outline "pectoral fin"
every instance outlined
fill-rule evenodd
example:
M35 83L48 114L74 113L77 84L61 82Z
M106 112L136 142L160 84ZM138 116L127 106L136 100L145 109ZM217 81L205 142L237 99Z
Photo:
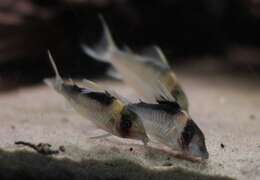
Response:
M109 133L105 133L107 134L104 134L97 136L90 137L90 139L100 139L112 136L113 135Z

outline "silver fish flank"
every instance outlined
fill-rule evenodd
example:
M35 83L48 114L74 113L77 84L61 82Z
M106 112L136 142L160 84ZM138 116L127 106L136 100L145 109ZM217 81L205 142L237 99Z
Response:
M60 76L56 66L50 52L48 52L50 61L55 72L56 77L52 79L46 79L45 82L57 92L65 97L74 109L81 115L85 118L89 120L99 128L113 135L123 138L127 138L139 140L143 141L145 145L148 141L148 138L144 129L142 122L137 115L137 114L126 108L124 102L120 98L120 96L115 95L103 89L93 82L89 81L85 83L86 87L82 88L74 84L70 84L65 82Z
M139 115L149 136L150 139L155 139L173 149L181 152L188 156L193 157L198 157L204 159L208 159L209 155L206 147L204 135L200 129L185 111L182 111L178 104L174 102L164 101L159 101L158 104L149 104L142 102L135 104L128 105L127 108Z

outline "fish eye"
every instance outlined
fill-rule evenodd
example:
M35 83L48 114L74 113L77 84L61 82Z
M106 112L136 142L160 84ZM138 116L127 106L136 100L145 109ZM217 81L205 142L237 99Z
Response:
M126 119L122 121L120 125L121 128L124 129L128 129L132 127L132 122L130 120Z
M190 142L193 136L193 132L187 131L188 132L184 132L183 135L184 140L188 143Z
M178 95L180 95L180 91L179 90L175 90L175 92L174 93Z

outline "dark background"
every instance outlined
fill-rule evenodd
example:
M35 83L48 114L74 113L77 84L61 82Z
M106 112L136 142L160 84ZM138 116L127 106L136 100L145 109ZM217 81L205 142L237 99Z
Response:
M45 50L50 49L63 76L68 77L102 77L109 65L95 61L83 53L79 46L81 42L92 44L98 41L102 29L97 14L103 14L119 46L126 44L135 49L140 49L153 44L159 45L167 56L169 61L177 67L199 62L205 62L209 59L213 59L230 73L244 73L245 77L249 73L259 74L260 66L260 1L253 0L143 0L17 0L0 0L0 81L2 89L8 89L15 83L28 84L42 82L43 78L53 75Z

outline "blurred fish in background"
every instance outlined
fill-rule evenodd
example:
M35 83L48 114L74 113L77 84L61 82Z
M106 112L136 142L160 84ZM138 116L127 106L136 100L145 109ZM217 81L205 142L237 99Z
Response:
M187 0L155 0L147 1L125 0L27 0L0 0L0 89L8 90L12 87L16 87L17 83L24 85L41 82L43 78L51 76L45 49L51 49L56 58L63 61L60 68L65 75L75 77L94 77L104 75L110 65L106 63L96 62L82 52L80 46L81 42L96 43L102 31L97 15L101 13L107 20L112 32L116 35L116 42L123 42L134 48L139 49L157 43L163 50L172 64L184 66L188 63L194 63L200 61L207 64L209 57L214 57L222 69L227 69L231 72L238 71L252 71L258 74L260 67L260 53L259 49L260 43L260 1L248 0L201 0L197 1Z

